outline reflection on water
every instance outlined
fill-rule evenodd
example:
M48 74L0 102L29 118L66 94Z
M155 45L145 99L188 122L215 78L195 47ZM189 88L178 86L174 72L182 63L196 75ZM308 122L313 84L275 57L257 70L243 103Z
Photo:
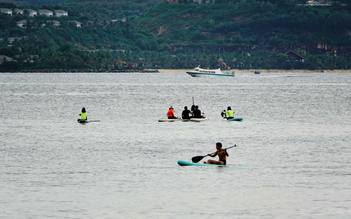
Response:
M351 167L349 143L351 139L350 104L351 80L350 74L237 74L235 78L193 78L185 74L20 74L0 74L1 107L0 112L0 164L1 202L4 207L0 214L1 218L208 218L260 218L264 217L283 218L346 218L350 216L350 173ZM229 149L228 164L244 164L248 167L209 168L205 167L182 167L177 165L177 160L189 160L193 157L213 152L217 141L222 142L225 147L237 144L237 148ZM157 119L165 117L169 106L173 106L176 113L179 117L184 106L191 106L193 97L196 104L209 119L201 123L185 122L159 123ZM244 122L223 122L219 113L231 105L236 117L244 117ZM82 106L87 109L89 119L101 121L82 125L76 122Z

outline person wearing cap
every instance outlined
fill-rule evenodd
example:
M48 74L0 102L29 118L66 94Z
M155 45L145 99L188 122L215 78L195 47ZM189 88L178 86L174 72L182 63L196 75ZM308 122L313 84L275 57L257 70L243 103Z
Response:
M227 121L229 119L233 119L234 117L234 112L232 111L230 106L228 106L227 111L223 110L222 114L222 118L224 115L224 118L226 118L226 114L228 114Z
M174 111L172 106L171 106L168 111L167 115L168 119L177 119L174 115Z
M83 107L80 114L79 115L81 116L81 120L87 120L87 113L85 108Z
M206 164L211 164L226 165L226 157L229 157L229 155L227 151L227 149L222 149L222 145L219 141L218 143L217 141L216 146L217 151L213 154L209 154L206 156L209 156L214 157L218 155L219 159L219 161L214 160L210 160L203 162Z
M191 114L193 113L189 110L188 110L187 106L185 106L183 111L182 114L182 119L185 120L189 120L190 118L189 114Z

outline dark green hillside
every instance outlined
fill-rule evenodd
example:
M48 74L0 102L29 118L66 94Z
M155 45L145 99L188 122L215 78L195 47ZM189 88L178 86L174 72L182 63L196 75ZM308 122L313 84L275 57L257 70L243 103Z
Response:
M42 15L35 17L29 17L26 15L15 15L11 16L4 13L0 13L0 55L5 55L11 58L17 57L20 62L12 63L7 63L0 65L0 70L4 71L25 69L32 68L61 69L70 68L105 68L115 60L109 51L139 51L144 49L153 50L158 49L157 43L153 34L147 31L137 30L129 17L138 16L149 7L157 3L143 4L134 3L128 4L121 3L117 4L110 3L108 8L102 4L82 4L75 3L56 5L49 5L37 7L22 7L9 3L0 3L0 7L8 8L12 9L16 8L37 10L41 8L52 10L63 10L68 11L69 16L57 17L49 17ZM27 20L27 24L22 28L17 25L17 21ZM51 21L57 21L61 24L55 27ZM77 27L75 21L80 22L82 27ZM11 38L16 40L10 42ZM135 10L135 14L130 12Z
M99 1L93 0L14 0L13 4L14 3L18 5L31 5L35 6L46 5L55 5L65 3L75 3L84 4L95 3L99 4L124 3L128 3L128 2L132 3L134 1L130 0L103 0ZM153 1L147 0L138 0L139 3L146 3L151 2Z
M144 16L138 18L136 23L138 28L151 31L159 37L160 41L170 44L177 44L197 46L232 45L246 45L264 47L271 46L276 47L293 44L295 45L302 44L307 45L321 43L336 46L346 46L351 45L351 37L350 33L351 19L351 12L350 7L344 7L336 5L329 7L312 7L290 3L278 4L272 4L268 2L239 0L232 4L203 4L199 5L191 4L186 4L170 5L165 3L161 4L147 12Z
M136 29L129 17L138 16L146 10L156 3L142 4L129 2L128 4L123 2L119 3L111 2L107 5L99 3L97 4L82 4L74 3L58 5L50 5L38 7L31 7L31 9L37 10L41 8L47 9L52 11L57 10L64 10L68 12L69 16L57 17L49 17L42 15L35 17L29 17L25 15L18 15L10 16L4 13L0 13L0 37L6 45L5 39L12 37L26 37L13 43L18 46L29 45L38 46L45 49L49 49L57 50L60 46L68 44L74 49L103 49L136 50L145 49L144 41L148 41L148 50L151 44L154 50L158 47L154 37L150 32ZM12 9L17 8L16 5L9 3L0 3L0 7L4 7ZM28 21L24 28L17 27L17 21L26 20ZM60 22L60 26L55 26L49 21L56 21ZM77 28L73 21L81 22L81 28Z
M30 69L85 69L114 68L115 60L122 60L141 68L191 68L198 65L211 68L223 67L224 63L233 68L304 69L349 69L351 65L351 3L344 7L338 1L329 6L310 7L284 0L265 1L245 0L219 0L214 4L191 4L189 0L178 1L182 4L157 3L157 1L139 0L112 0L92 1L69 0L57 5L19 6L9 3L0 2L0 8L40 9L68 11L68 16L58 17L48 17L44 15L33 17L24 14L11 16L0 12L0 55L7 57L0 66L0 71L14 71ZM293 56L285 54L289 49L297 52L298 60ZM21 29L16 22L28 21Z
M59 4L65 2L65 0L15 0L15 4L20 5L36 5L34 6L46 5L53 4L51 5Z
M72 10L81 15L86 16L94 16L93 19L103 19L107 20L116 19L122 19L141 16L144 13L151 8L157 5L156 1L144 0L103 0L99 1L93 0L88 0L84 1L80 0L67 0L62 6L68 10Z

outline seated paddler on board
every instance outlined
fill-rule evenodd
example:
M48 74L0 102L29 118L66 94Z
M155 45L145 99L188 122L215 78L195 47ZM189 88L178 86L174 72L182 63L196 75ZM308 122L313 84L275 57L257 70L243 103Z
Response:
M189 109L188 111L188 107L186 106L185 106L183 111L182 114L182 119L185 120L190 120L190 115L192 115L192 113Z
M172 106L171 106L168 111L167 115L168 119L177 119L177 117L175 117L174 111Z
M81 116L81 120L87 120L87 113L85 107L83 107L80 114L78 115Z
M229 119L233 119L234 117L234 112L232 111L230 106L228 106L227 109L227 111L223 110L221 114L222 116L223 117ZM227 115L228 113L228 117Z
M201 111L197 105L196 105L192 113L193 113L192 119L193 118L205 118L205 117L204 113L201 113Z
M227 149L223 149L222 146L222 145L219 141L218 143L217 141L216 146L217 151L213 154L208 154L207 156L215 157L218 156L219 158L219 160L218 161L214 160L211 160L211 159L206 162L206 161L203 163L207 164L211 164L226 165L226 158L230 156L229 155L227 151Z

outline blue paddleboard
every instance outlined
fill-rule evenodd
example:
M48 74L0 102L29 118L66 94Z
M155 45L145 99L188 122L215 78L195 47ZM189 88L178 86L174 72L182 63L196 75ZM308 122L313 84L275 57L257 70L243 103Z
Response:
M190 162L188 161L178 160L178 165L183 166L222 166L220 167L227 166L231 166L244 167L248 167L248 165L236 164L222 165L212 164L196 163Z
M243 118L242 117L239 117L235 118L229 119L225 119L223 120L232 121L243 121Z

